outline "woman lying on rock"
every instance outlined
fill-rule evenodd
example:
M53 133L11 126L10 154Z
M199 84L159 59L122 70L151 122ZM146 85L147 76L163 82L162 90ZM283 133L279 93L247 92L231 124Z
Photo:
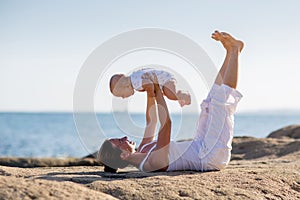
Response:
M161 90L154 75L152 79L154 83L156 97L147 96L147 102L146 119L147 125L142 142L136 151L134 142L129 141L127 137L110 139L105 141L102 145L98 153L98 159L104 166L105 172L116 172L118 168L123 168L130 164L138 168L142 171L168 171L191 170L202 171L221 170L229 163L231 154L231 146L233 135L233 119L235 110L238 103L242 96L236 89L238 77L238 58L243 46L243 42L235 39L227 33L215 31L212 35L212 38L221 42L226 51L226 56L223 64L216 78L215 82L206 99L202 102L201 107L202 110L199 118L195 135L192 141L178 142L170 141L171 131L171 122L168 109ZM160 127L157 140L154 140L155 130L157 123L157 110L160 123Z

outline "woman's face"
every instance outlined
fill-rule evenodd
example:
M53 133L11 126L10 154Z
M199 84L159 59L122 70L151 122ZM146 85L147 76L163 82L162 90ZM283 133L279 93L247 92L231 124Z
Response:
M113 138L108 140L115 146L121 149L122 150L129 151L130 153L134 153L135 151L135 146L136 146L135 142L129 141L127 137L126 135L125 137L121 138Z

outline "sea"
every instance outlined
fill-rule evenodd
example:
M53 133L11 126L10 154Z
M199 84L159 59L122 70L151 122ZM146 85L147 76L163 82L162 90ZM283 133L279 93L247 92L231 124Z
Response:
M145 115L141 113L128 114L124 113L83 113L79 114L69 113L34 113L2 112L0 115L0 157L35 157L39 158L48 157L62 158L69 157L83 157L98 150L102 142L107 138L128 136L128 138L138 144L143 136L145 124ZM262 112L253 112L251 113L237 113L235 116L234 136L248 136L260 138L267 137L271 132L286 126L296 124L300 124L300 112L287 113L277 112L267 112L262 114ZM177 114L171 114L172 124L172 139L176 140L192 138L196 127L198 116L197 114L187 114L183 115Z

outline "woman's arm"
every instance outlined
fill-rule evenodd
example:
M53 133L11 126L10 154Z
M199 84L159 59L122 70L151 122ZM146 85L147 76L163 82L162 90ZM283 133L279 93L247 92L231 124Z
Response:
M147 95L151 97L155 97L154 85L152 80L151 79L151 75L149 73L145 73L142 77L142 85L143 89L147 92Z
M157 144L155 149L150 155L148 159L148 162L145 163L145 169L151 171L164 171L168 168L169 162L168 157L171 132L171 121L167 105L164 98L161 90L158 84L154 84L155 86L156 100L158 109L158 113L160 124L160 131L159 129Z
M155 98L150 96L147 92L147 98L146 117L146 127L144 132L144 136L141 143L138 148L138 151L140 151L141 147L144 145L153 141L155 134L157 122L157 114L155 102Z
M158 113L160 124L160 129L158 135L158 139L156 149L158 149L165 148L170 143L171 127L171 121L167 105L163 96L163 94L158 84L155 84L156 100L157 101Z

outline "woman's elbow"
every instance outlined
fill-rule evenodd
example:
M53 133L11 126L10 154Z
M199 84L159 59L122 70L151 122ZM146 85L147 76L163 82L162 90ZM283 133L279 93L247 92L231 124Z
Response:
M170 125L172 124L172 121L170 117L168 115L167 120Z
M172 122L170 118L167 118L165 124L166 126L171 127L172 126Z

